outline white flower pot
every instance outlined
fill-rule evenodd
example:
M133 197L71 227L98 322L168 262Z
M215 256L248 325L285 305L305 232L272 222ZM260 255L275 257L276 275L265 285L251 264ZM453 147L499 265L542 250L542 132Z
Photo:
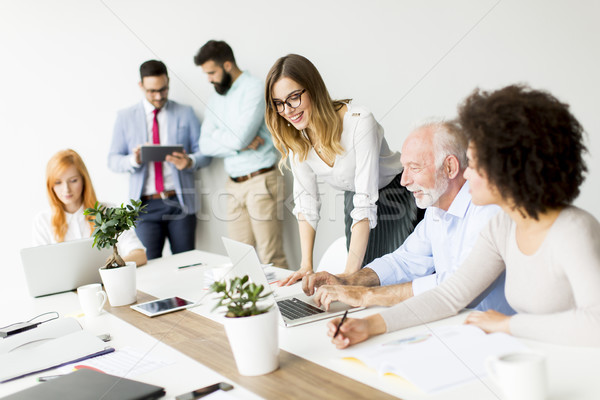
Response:
M100 268L99 270L110 305L114 307L132 304L136 302L137 298L136 279L136 262L126 262L126 266L122 267L108 269Z
M279 364L278 323L278 317L276 309L271 309L269 312L254 316L235 318L225 318L224 325L238 370L241 375L248 376L254 376L266 374L271 372L278 368Z

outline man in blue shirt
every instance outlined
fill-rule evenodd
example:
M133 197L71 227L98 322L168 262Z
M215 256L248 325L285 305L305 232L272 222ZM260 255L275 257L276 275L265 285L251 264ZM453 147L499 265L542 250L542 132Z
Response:
M477 206L472 204L468 183L462 175L467 166L466 155L467 143L455 123L444 121L431 121L415 129L405 141L402 150L401 161L404 167L401 184L412 192L419 208L426 208L425 217L417 226L414 231L397 250L373 261L361 270L349 276L341 277L322 272L303 278L303 290L310 295L318 288L314 301L327 307L333 301L339 301L356 306L366 306L377 305L390 306L435 287L449 277L461 264L469 254L481 231L499 210L497 206ZM491 309L510 315L515 313L504 298L504 273L478 298L469 307L484 311ZM366 286L381 286L375 288Z
M276 168L279 158L264 120L265 101L264 96L264 84L258 79L238 68L232 50L228 44L222 41L211 40L202 46L194 58L195 64L201 67L214 87L217 93L212 96L207 107L201 130L200 145L204 155L224 158L224 166L229 177L226 183L228 223L229 237L256 247L259 257L263 263L272 263L276 266L288 268L283 248L281 221L283 217L283 178Z

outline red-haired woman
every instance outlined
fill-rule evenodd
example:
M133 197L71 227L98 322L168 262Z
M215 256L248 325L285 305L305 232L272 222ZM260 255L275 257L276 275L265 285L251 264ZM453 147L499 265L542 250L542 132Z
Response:
M46 170L46 184L48 197L51 209L38 214L34 220L33 235L34 245L45 245L90 237L93 225L82 213L87 207L93 207L97 200L93 186L85 164L81 158L75 151L68 149L57 152L49 161ZM145 249L133 230L127 230L119 239L118 245L120 254L124 254L124 261L135 261L137 266L144 265L147 261Z

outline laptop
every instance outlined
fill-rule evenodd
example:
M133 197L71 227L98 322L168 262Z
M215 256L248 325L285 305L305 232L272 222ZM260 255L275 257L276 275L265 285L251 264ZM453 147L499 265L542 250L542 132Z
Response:
M350 312L359 310L364 308L354 308L343 303L339 302L333 302L330 306L329 311L325 311L323 308L317 307L312 298L302 292L292 296L280 297L273 293L275 303L279 310L283 324L287 327L295 326L315 321L329 318L343 314L347 310ZM269 288L269 284L254 247L247 244L235 241L228 238L222 237L224 245L233 265L232 269L225 275L231 277L248 275L252 282L258 285L262 284L265 288Z
M38 297L73 290L80 286L92 283L101 283L98 269L103 266L106 260L112 254L112 249L98 249L92 247L93 238L84 239L21 249L20 253L26 281L31 296Z

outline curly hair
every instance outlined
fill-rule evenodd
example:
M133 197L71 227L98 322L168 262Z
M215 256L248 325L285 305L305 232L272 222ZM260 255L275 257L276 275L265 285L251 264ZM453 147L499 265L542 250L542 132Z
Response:
M496 91L488 92L477 89L458 107L459 121L476 157L477 169L484 173L490 183L498 189L504 199L509 201L524 214L537 220L539 214L568 205L578 196L587 170L583 155L587 150L583 142L584 129L569 111L569 106L545 91L534 90L524 85L512 85Z

